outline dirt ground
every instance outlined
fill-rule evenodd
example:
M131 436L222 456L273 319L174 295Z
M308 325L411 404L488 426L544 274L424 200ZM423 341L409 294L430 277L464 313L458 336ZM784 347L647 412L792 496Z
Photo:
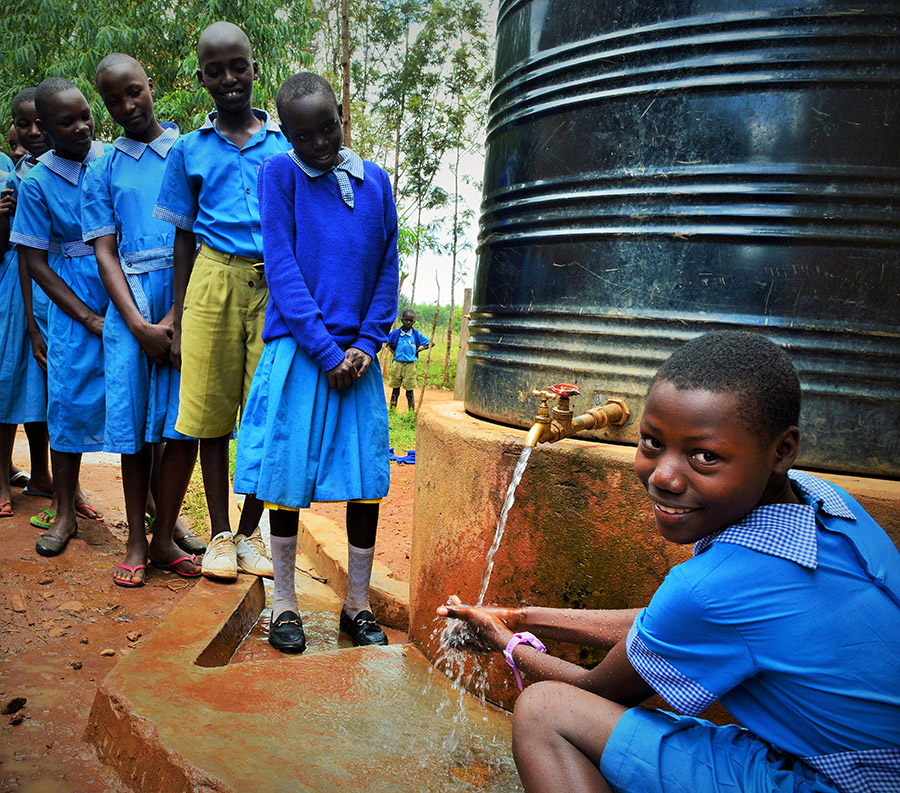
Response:
M85 463L81 482L93 505L106 515L103 521L79 520L79 532L61 556L46 559L35 552L34 543L41 530L29 526L28 519L49 501L24 495L14 488L13 517L0 520L0 763L0 793L71 793L93 790L118 793L127 791L118 778L98 761L92 748L83 741L83 733L96 688L120 656L140 650L141 641L194 584L171 573L151 569L145 588L131 590L112 585L112 572L123 549L126 534L119 469L113 460ZM382 504L376 555L403 581L409 574L409 546L412 526L414 466L391 464L391 492ZM320 505L315 510L343 522L343 505ZM425 401L448 401L453 394L429 390ZM18 443L14 462L27 469L28 463Z

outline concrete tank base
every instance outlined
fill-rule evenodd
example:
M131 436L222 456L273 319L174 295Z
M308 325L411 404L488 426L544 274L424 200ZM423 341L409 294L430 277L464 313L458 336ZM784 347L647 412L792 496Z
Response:
M646 493L632 470L635 447L570 439L552 445L542 444L534 450L517 492L495 563L486 603L509 605L529 604L576 608L633 608L645 605L672 565L688 559L692 548L670 545L657 534ZM465 602L476 601L485 560L507 487L523 446L525 432L474 418L466 413L462 402L450 402L422 408L417 433L416 488L410 588L410 638L434 662L438 652L438 632L443 621L435 619L435 608L455 593ZM900 540L900 482L824 475L853 494L890 533L896 545ZM480 660L487 668L487 699L510 709L518 692L509 669L501 657ZM600 659L584 649L558 646L547 649L584 665Z

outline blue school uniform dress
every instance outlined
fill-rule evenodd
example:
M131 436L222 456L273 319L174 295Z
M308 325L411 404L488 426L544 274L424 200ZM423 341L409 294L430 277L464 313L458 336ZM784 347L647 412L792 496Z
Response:
M601 761L605 776L616 790L746 790L875 792L900 790L900 555L882 528L845 491L811 475L794 471L789 474L803 504L771 504L754 510L736 524L695 544L694 558L674 568L636 620L627 638L627 657L637 672L683 716L641 708L629 710L616 725ZM696 717L717 698L745 727L717 727Z
M48 319L50 302L49 298L38 284L32 281L32 314L45 341L48 333ZM18 199L19 188L22 181L39 162L29 154L22 158L16 165L15 169L7 179L5 187L13 190L13 195ZM59 253L58 245L51 243L50 252ZM51 258L51 267L55 259Z
M86 305L97 314L105 315L109 300L100 278L93 250L83 242L80 212L81 186L86 169L105 152L103 144L95 142L83 164L59 157L52 151L40 156L38 164L21 183L11 239L15 244L48 251L48 261L51 267ZM105 395L102 340L51 302L48 315L47 347L48 426L51 449L63 452L74 453L102 450L105 420Z
M178 128L167 122L164 132L147 145L122 136L114 142L113 149L87 171L82 188L82 216L83 238L86 243L109 234L117 235L119 260L136 306L145 321L156 324L166 316L173 304L173 252L174 230L171 225L153 217L152 212L166 166L166 158L178 137ZM115 305L110 301L103 328L106 399L105 451L120 454L135 454L146 443L158 443L164 438L185 438L174 429L178 408L179 373L172 365L152 362L128 327Z
M343 148L343 161L327 173L304 164L293 151L267 159L260 170L259 185L261 214L270 294L263 336L266 344L252 383L238 440L234 491L255 494L265 502L291 508L305 508L313 501L372 500L386 496L389 484L387 411L377 353L385 341L396 311L399 274L397 251L397 216L388 176L380 167ZM329 389L325 373L343 361L348 347L355 347L373 357L366 374L344 389Z
M13 424L33 422L42 422L46 420L46 377L33 356L19 277L17 249L11 244L0 262L0 422ZM8 174L5 186L17 192L17 186L20 179L14 170Z

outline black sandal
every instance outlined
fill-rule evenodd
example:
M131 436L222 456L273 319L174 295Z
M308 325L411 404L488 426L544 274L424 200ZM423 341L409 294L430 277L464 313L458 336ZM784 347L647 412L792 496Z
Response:
M60 554L66 547L68 543L77 533L77 527L68 537L62 538L57 535L47 532L41 535L36 542L35 547L37 553L43 556L55 556Z

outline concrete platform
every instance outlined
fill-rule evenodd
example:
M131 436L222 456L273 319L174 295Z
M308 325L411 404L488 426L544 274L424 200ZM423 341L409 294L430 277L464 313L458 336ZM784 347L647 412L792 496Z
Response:
M401 643L385 647L353 648L345 637L338 639L337 619L341 601L330 587L304 575L298 575L298 594L309 645L303 656L284 656L271 651L265 639L265 591L261 580L242 576L230 586L201 580L136 651L122 658L97 691L85 737L133 790L144 792L308 791L316 793L343 791L402 793L406 791L512 791L521 790L510 753L510 716L453 687L412 645ZM298 567L310 566L310 559L299 556Z

